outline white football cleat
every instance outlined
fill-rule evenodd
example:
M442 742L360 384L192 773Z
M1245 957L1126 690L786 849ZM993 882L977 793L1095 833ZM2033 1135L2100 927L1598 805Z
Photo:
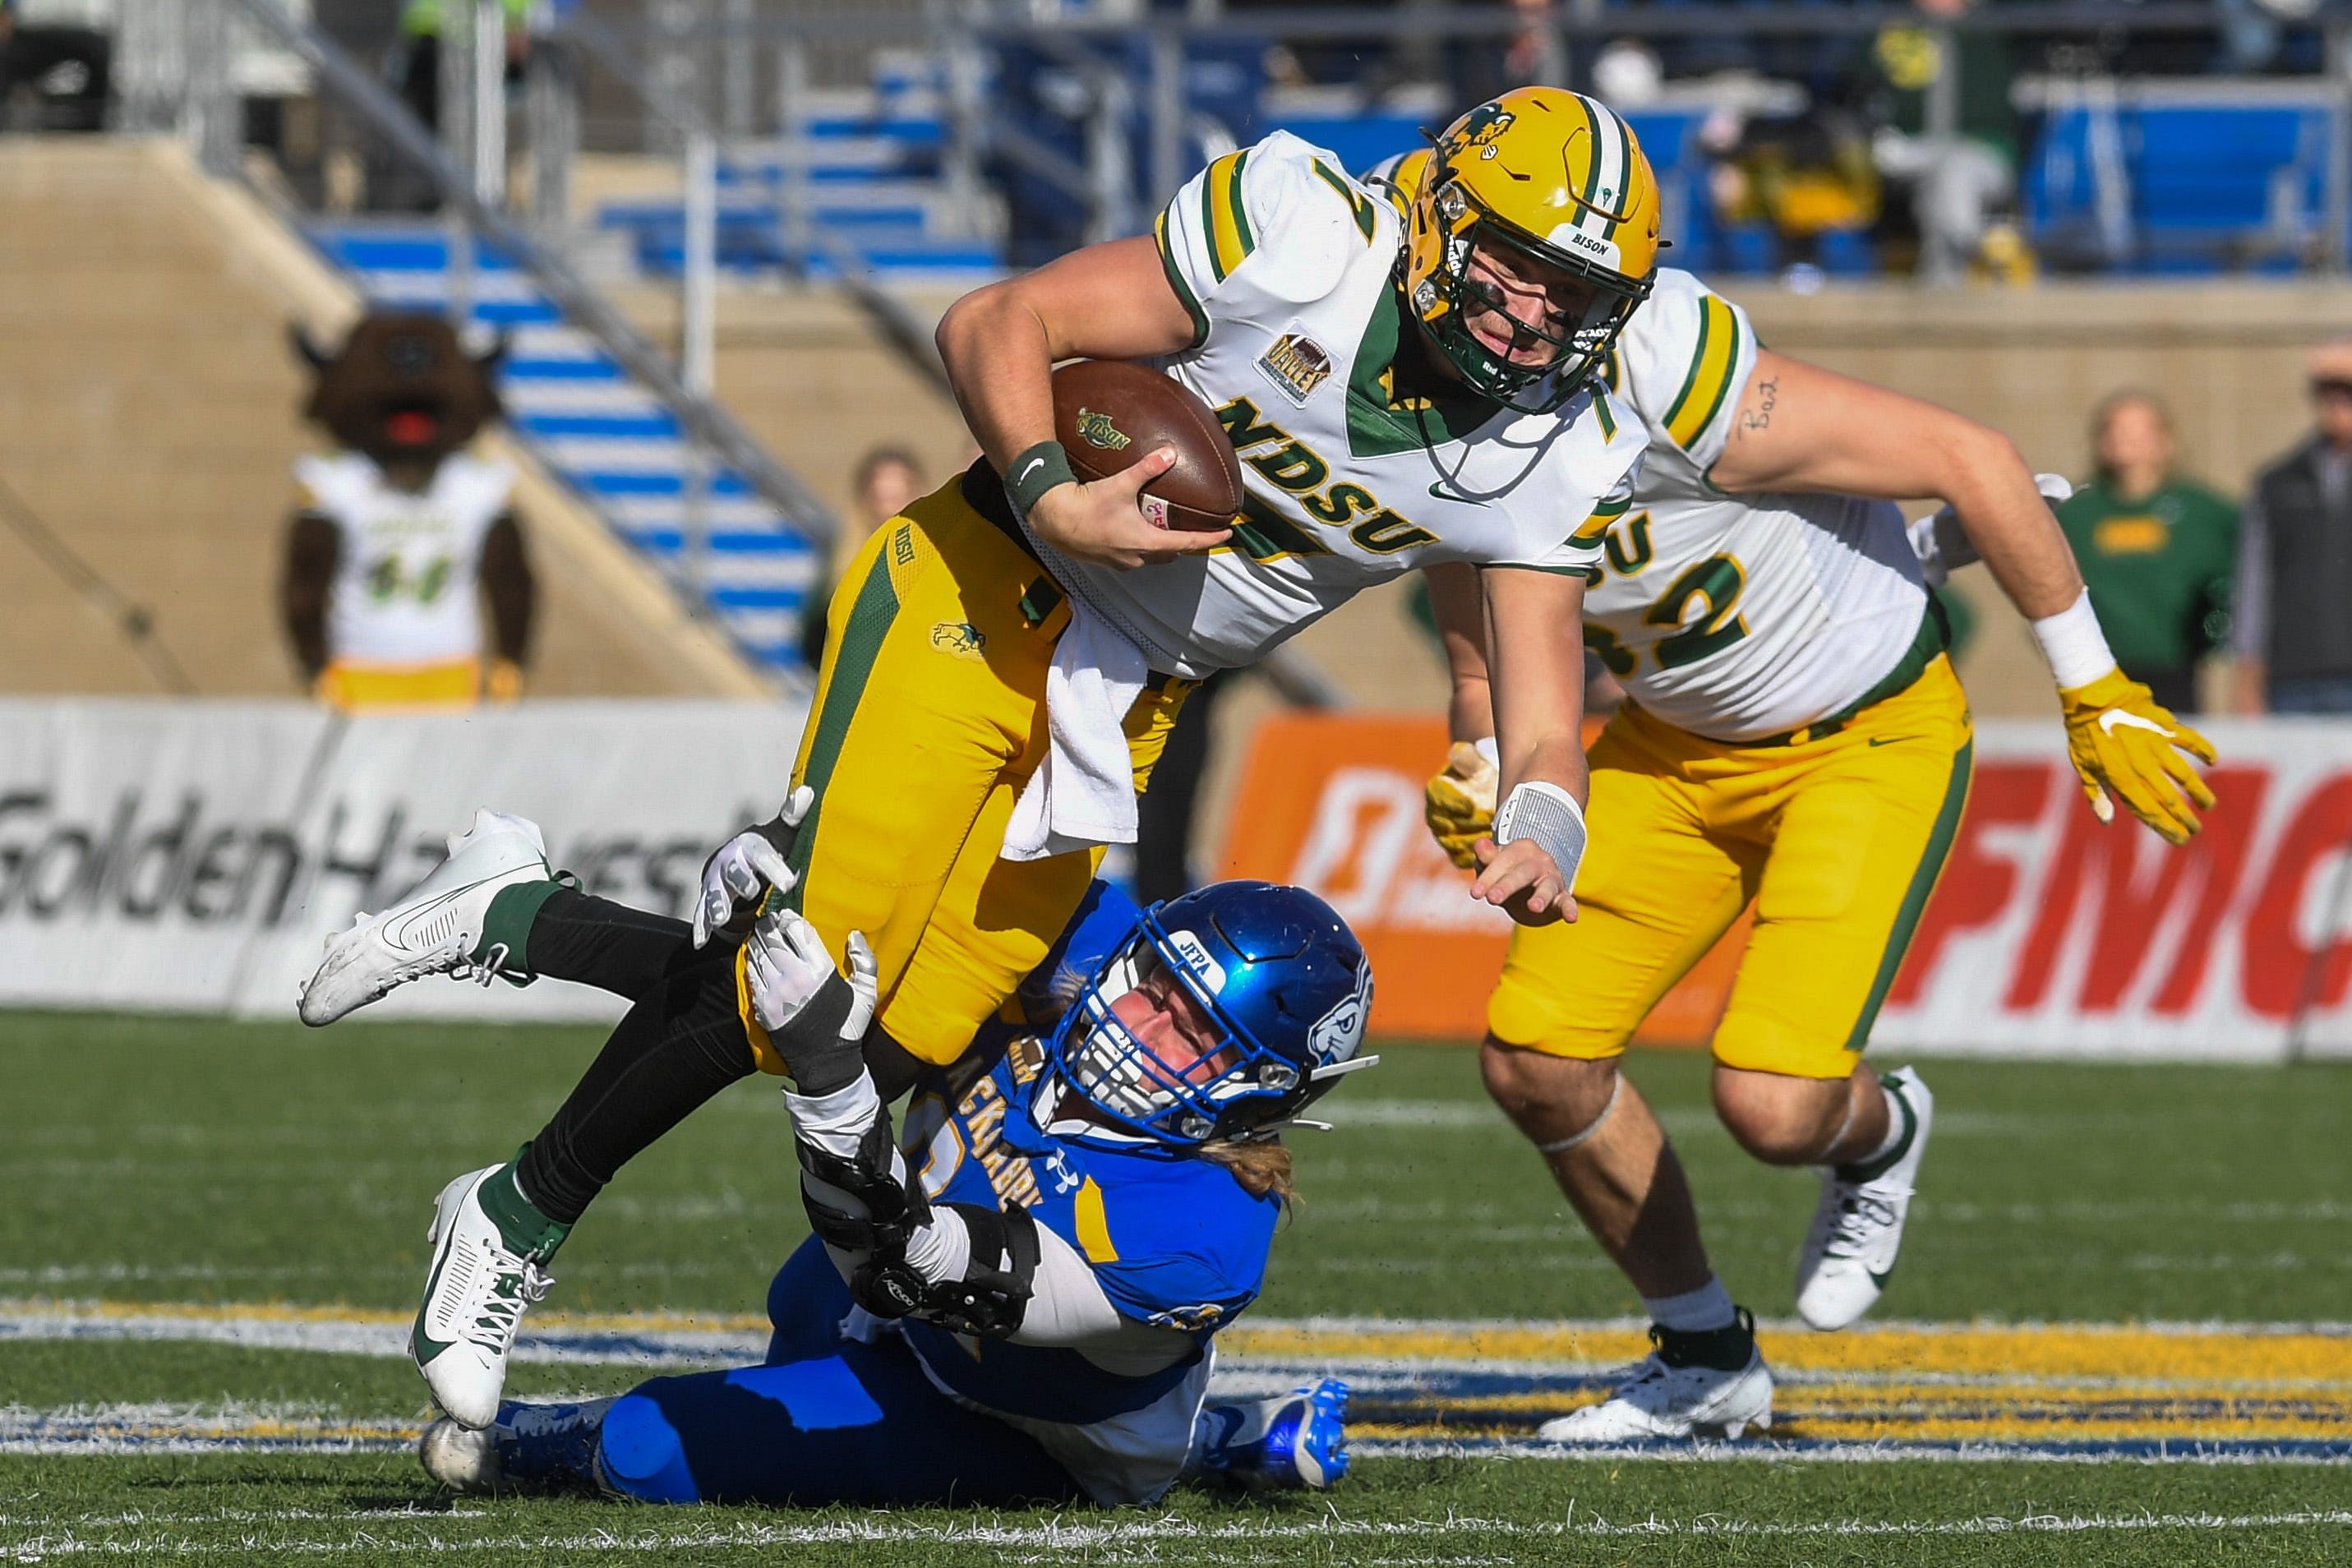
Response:
M1751 1427L1761 1430L1770 1426L1773 1382L1753 1339L1753 1318L1742 1310L1730 1328L1702 1333L1678 1333L1653 1325L1650 1335L1655 1349L1606 1400L1543 1424L1536 1434L1542 1440L1573 1445L1611 1446L1664 1439L1739 1438Z
M545 1295L553 1279L542 1268L570 1228L544 1218L523 1203L504 1164L467 1173L452 1181L439 1194L428 1239L433 1247L425 1294L412 1330L410 1351L437 1405L460 1426L477 1430L490 1427L499 1415L507 1361L524 1311ZM507 1193L484 1190L493 1177L501 1179Z
M398 902L378 914L358 916L351 929L328 938L322 961L303 987L298 1011L304 1023L316 1026L331 1023L415 979L440 973L488 983L509 956L497 952L475 958L489 905L499 890L511 885L551 879L541 828L527 819L480 809L467 831L448 838L448 858Z
M1893 1273L1933 1119L1933 1096L1913 1068L1904 1068L1882 1076L1893 1115L1899 1121L1909 1111L1909 1135L1886 1155L1868 1164L1831 1167L1823 1171L1821 1196L1801 1252L1796 1276L1796 1310L1816 1331L1836 1331L1851 1325L1875 1305Z

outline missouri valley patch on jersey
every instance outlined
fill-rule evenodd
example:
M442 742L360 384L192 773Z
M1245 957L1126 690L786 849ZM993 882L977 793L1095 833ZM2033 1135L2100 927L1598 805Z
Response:
M1140 647L1154 668L1186 677L1246 665L1364 588L1430 563L1470 561L1592 575L1600 561L1600 535L1625 507L1644 434L1624 408L1598 386L1550 415L1528 415L1494 404L1432 374L1394 279L1403 232L1393 209L1347 176L1333 155L1282 132L1213 162L1178 194L1154 228L1170 284L1193 317L1195 343L1164 368L1212 405L1242 459L1247 500L1233 542L1208 553L1121 573L1045 553L1058 577Z
M1652 298L1637 310L1611 362L1608 380L1642 425L1649 445L1628 511L1606 531L1599 577L1585 602L1585 637L1637 703L1669 722L1711 739L1734 742L1780 734L1843 710L1921 652L1927 594L1898 510L1891 502L1822 494L1724 495L1707 476L1732 438L1757 362L1757 340L1744 312L1683 271L1661 268ZM1760 385L1755 416L1769 418L1771 387Z

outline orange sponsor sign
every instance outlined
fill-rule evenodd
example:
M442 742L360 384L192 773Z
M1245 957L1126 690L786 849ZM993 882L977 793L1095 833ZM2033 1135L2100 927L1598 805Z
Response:
M1415 715L1286 712L1265 719L1254 734L1223 859L1222 875L1289 882L1308 888L1331 902L1362 939L1375 968L1373 1030L1391 1036L1475 1042L1485 1034L1486 999L1501 967L1512 926L1507 916L1468 897L1469 875L1452 866L1423 824L1425 780L1444 766L1448 739L1443 720ZM1744 921L1654 1011L1637 1038L1654 1043L1703 1044L1720 1016L1745 934Z

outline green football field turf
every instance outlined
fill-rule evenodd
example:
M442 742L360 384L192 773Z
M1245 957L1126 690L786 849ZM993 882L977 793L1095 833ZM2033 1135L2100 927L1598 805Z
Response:
M583 1500L446 1501L399 1451L425 1410L413 1371L383 1351L418 1289L431 1196L451 1174L507 1156L554 1105L599 1038L595 1030L341 1026L325 1032L205 1021L11 1014L0 1028L0 1562L184 1554L225 1560L593 1562L636 1554L698 1562L1774 1563L2319 1563L2352 1561L2352 1465L1775 1459L1369 1458L1330 1499L1244 1505L1191 1496L1144 1514L702 1510L690 1515ZM2268 1338L2235 1331L2212 1342L2196 1400L2130 1404L2136 1354L2158 1376L2173 1342L2007 1325L2336 1323L2352 1317L2352 1074L2339 1068L2106 1068L1936 1062L1937 1138L1886 1318L1971 1326L1983 1358L1919 1393L1916 1435L1987 1418L2013 1436L2054 1418L2178 1436L2226 1427L2258 1373L2272 1435L2352 1444L2352 1392L2334 1334L2301 1335L2270 1376ZM1637 1304L1573 1224L1533 1157L1485 1103L1468 1052L1400 1047L1328 1102L1340 1131L1297 1140L1304 1206L1278 1240L1269 1289L1249 1319L1612 1320ZM564 1250L548 1314L696 1314L743 1334L775 1265L803 1234L784 1116L769 1083L735 1089L623 1174ZM1690 1165L1717 1265L1738 1298L1769 1320L1790 1314L1790 1264L1812 1200L1812 1177L1748 1163L1708 1119L1703 1060L1663 1053L1635 1064ZM632 1369L580 1361L518 1365L519 1392L617 1391ZM1972 1409L1973 1390L2046 1350L2063 1358L2047 1411L2013 1389ZM148 1326L152 1338L67 1338L64 1301ZM1905 1355L1894 1339L1810 1340L1783 1330L1766 1350L1798 1368L1825 1345ZM1374 1430L1445 1416L1360 1405ZM1783 1407L1843 1420L1798 1378ZM1532 1408L1496 1405L1478 1418L1507 1430ZM156 1328L164 1321L232 1321L233 1333ZM243 1338L251 1323L284 1321L289 1340ZM383 1451L312 1452L340 1434ZM333 1333L374 1334L356 1354Z

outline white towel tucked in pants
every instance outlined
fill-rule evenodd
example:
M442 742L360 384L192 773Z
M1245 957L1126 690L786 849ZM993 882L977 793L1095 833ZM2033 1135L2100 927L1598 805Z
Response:
M1025 862L1099 845L1134 843L1138 835L1138 813L1131 757L1123 724L1150 676L1144 654L1129 639L1074 595L1069 601L1072 616L1056 647L1046 685L1049 751L1016 802L1006 829L1002 858Z

